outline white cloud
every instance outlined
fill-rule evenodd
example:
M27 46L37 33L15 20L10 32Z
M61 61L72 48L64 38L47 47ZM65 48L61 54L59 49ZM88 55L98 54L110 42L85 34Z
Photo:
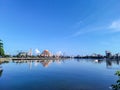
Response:
M116 32L120 31L120 20L116 20L118 21L113 21L109 27L109 29L111 29Z
M101 31L103 33L107 33L120 32L120 19L117 20L112 22L108 25L106 22L106 25L102 26L104 25L98 26L92 26L94 25L90 26L86 26L86 27L79 30L74 33L73 33L72 37L76 37L82 35L83 34L96 32ZM80 20L80 22L81 22L81 21Z
M76 22L74 26L73 24L73 28L75 29L80 27L83 22L84 21L78 21L80 22Z
M90 28L86 27L88 28L84 28L76 32L71 36L76 37L83 34L95 32L99 31L106 28L107 27L88 27Z

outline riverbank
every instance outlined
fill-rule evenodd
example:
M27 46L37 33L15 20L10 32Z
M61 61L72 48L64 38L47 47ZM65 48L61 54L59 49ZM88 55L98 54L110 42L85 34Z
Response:
M12 59L10 58L0 58L0 61L10 61Z

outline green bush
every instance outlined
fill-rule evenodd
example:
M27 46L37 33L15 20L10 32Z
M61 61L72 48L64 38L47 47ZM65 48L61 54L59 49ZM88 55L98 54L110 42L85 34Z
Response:
M115 75L119 76L118 77L118 81L117 79L116 84L113 84L111 85L113 90L120 90L120 71L116 71Z

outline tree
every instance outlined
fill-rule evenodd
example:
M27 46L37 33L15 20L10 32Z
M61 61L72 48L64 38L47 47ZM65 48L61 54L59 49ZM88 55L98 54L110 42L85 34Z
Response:
M2 40L0 40L0 56L4 56L4 51L3 44Z
M116 71L115 75L119 76L118 77L118 81L117 79L116 84L113 84L111 85L113 90L120 90L120 71L118 71L120 70Z

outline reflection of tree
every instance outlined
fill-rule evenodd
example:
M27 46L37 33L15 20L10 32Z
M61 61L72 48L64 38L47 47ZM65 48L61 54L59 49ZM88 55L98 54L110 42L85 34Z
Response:
M2 71L0 68L0 78L2 75L3 69Z
M113 84L111 85L113 90L120 90L120 71L118 71L114 74L118 76L118 81L117 79L116 84Z
M79 62L80 62L80 59L75 59Z
M9 63L9 61L3 60L1 61L0 59L0 65L5 63Z

